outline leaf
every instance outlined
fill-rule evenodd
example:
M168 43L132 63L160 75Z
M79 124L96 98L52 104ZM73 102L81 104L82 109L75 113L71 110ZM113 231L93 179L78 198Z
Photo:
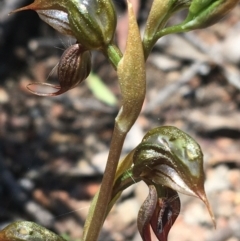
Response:
M190 30L198 28L204 28L212 25L219 21L221 19L234 8L239 1L240 0L205 0L201 1L197 0L193 0L190 6L188 15L182 25L183 29Z
M89 77L88 77L86 82L89 88L93 93L95 97L103 102L108 105L112 106L116 106L117 104L117 100L115 96L111 91L103 82L98 75L91 73L90 73Z
M17 221L12 223L0 231L0 241L30 241L37 240L42 241L46 240L51 241L65 241L63 238L43 227L35 223L26 221Z

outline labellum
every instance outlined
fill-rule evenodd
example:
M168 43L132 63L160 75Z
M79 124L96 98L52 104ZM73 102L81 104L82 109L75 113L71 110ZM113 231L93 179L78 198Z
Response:
M154 232L155 236L157 237L159 241L167 241L168 234L170 230L178 216L180 211L180 200L177 192L173 190L166 187L154 185L152 184L148 184L149 188L149 194L148 196L142 205L138 214L138 218L137 223L139 232L143 240L144 241L152 241L151 236L150 227Z
M177 218L180 212L180 200L178 195L177 192L171 189L164 187L160 188L163 189L165 193L164 195L159 196L155 211L151 220L151 226L158 240L163 241L167 241L168 234L170 230Z
M75 44L66 49L61 58L58 65L58 77L60 85L55 85L48 83L41 83L37 82L29 84L27 87L33 94L41 96L56 96L61 94L75 87L85 79L87 78L91 70L91 55L90 51L86 51L80 44ZM51 93L46 93L38 92L32 89L33 86L46 86L51 87L59 91Z
M144 241L151 241L150 224L150 222L156 208L157 202L158 202L158 198L156 188L154 185L149 185L149 194L139 210L137 222L139 232L143 240Z

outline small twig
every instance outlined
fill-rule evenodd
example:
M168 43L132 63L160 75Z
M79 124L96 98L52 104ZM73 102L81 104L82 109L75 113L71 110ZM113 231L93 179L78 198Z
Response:
M185 71L184 71L180 79L174 83L171 84L166 87L160 91L158 93L157 97L150 102L145 109L145 113L149 113L157 106L162 104L163 103L171 96L176 92L178 91L180 87L189 82L199 71L199 70L204 63L202 62L195 62Z
M239 89L240 89L240 72L236 66L226 61L219 51L219 45L218 48L213 48L207 45L201 41L199 39L194 33L184 33L183 35L189 42L203 53L207 55L211 61L215 63L221 67L225 76L227 81L235 87Z

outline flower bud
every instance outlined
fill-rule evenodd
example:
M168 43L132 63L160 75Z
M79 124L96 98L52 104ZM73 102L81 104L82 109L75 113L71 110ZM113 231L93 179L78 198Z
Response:
M216 23L232 10L236 5L239 1L237 0L205 0L201 1L197 0L193 0L190 6L188 15L182 25L183 29L187 30L191 30L195 29L204 28L208 27Z
M41 96L56 96L61 94L75 87L85 79L86 79L89 74L91 70L91 55L90 51L86 51L82 46L78 44L75 44L66 49L62 56L58 65L58 76L60 85L58 86L47 83L38 83L40 82L30 84L27 86L30 91L35 94ZM53 88L58 89L58 91L53 93L42 93L34 91L29 87L33 85L37 85L48 86Z
M238 0L192 0L190 5L188 14L185 20L181 23L164 29L159 32L158 33L158 38L161 38L160 37L171 33L184 32L197 29L205 28L210 26L216 23L232 10L237 4L240 1Z
M145 52L145 59L147 58L155 43L158 39L157 33L163 29L171 16L178 11L185 8L189 7L191 0L154 0L147 20L144 34L143 39L143 44Z

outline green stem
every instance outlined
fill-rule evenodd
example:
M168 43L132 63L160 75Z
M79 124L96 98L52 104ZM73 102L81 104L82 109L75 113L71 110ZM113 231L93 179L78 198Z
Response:
M155 39L144 38L143 41L143 48L145 61L146 61L148 57L151 52L153 47L158 39L155 38Z
M111 44L107 46L106 49L103 50L104 55L106 56L111 63L115 69L116 71L119 61L121 60L122 56L123 56L121 52L117 46L113 44Z
M94 205L96 201L96 203L96 205L92 207L92 210L90 210L89 215L86 222L84 227L83 240L86 241L96 241L98 237L104 221L106 212L108 207L107 203L108 204L112 195L112 189L114 181L115 175L123 144L127 133L123 133L118 127L118 125L115 121L115 125L111 142L109 154L104 174L101 186L99 192L97 196L97 201L94 200Z
M93 199L84 227L83 236L83 241L96 241L98 237L103 224L105 218L108 205L107 205L110 200L116 171L118 163L122 149L123 143L125 139L127 133L121 132L115 120L115 123L107 162L103 177L102 182L100 189ZM113 44L109 44L103 51L104 55L108 58L115 69L117 69L118 64L122 57L122 54L118 47Z
M118 126L117 122L115 120L115 124L111 142L110 147L108 158L105 170L103 177L101 186L99 192L95 196L92 202L88 216L84 226L83 237L83 241L96 241L98 237L104 221L108 205L107 205L110 200L116 171L118 163L122 149L123 143L125 139L127 133L123 133ZM117 69L118 64L122 57L122 54L118 47L112 44L110 44L103 52L111 62L115 69Z

